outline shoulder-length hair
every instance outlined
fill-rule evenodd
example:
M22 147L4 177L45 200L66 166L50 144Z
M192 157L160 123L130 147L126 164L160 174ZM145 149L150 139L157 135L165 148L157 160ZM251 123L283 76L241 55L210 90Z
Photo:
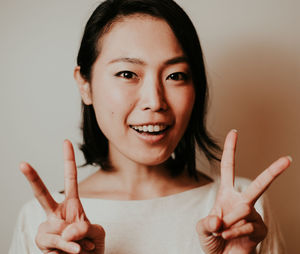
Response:
M185 132L174 151L175 155L175 159L168 159L168 165L173 177L187 170L190 176L197 179L196 164L196 143L209 161L219 160L217 153L220 149L208 132L205 125L208 94L207 80L201 47L197 33L189 17L179 5L171 0L106 0L97 7L87 22L82 39L77 59L77 63L80 68L81 75L88 81L91 81L92 67L100 52L99 41L102 35L106 33L111 25L120 18L136 14L144 14L165 20L169 25L173 31L188 61L192 76L195 92L195 102L189 123ZM98 165L104 170L109 170L108 153L108 141L100 129L97 122L93 106L82 103L82 124L83 142L80 147L84 155L86 161L85 165Z

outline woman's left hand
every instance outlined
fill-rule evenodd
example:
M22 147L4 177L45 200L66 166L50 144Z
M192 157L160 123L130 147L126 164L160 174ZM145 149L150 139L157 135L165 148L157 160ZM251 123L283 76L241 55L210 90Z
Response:
M221 162L221 175L220 186L214 206L209 215L198 222L197 229L201 245L206 254L223 254L227 253L238 254L249 254L255 253L256 246L267 236L267 228L262 219L254 207L257 200L266 190L275 179L278 176L290 165L290 161L289 157L283 157L277 160L257 177L248 187L244 192L239 192L234 189L234 165L235 151L237 139L237 132L234 129L227 134Z

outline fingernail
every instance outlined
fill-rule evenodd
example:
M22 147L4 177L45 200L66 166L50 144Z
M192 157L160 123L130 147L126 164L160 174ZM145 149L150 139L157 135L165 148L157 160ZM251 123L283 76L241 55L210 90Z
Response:
M219 232L214 232L211 234L215 237L220 237L222 234Z
M233 132L237 133L238 132L237 129L232 129Z
M293 160L293 158L291 156L287 156L287 157L291 163Z
M77 245L72 245L71 248L72 252L77 253L81 252L80 251L80 247Z
M19 168L24 168L26 166L25 161L24 163L23 161L19 163Z
M231 235L226 232L224 232L220 235L224 240L228 240L226 239ZM230 252L229 251L229 253L230 253Z
M20 162L19 165L19 169L22 171L20 172L25 172L27 168L27 164L24 162Z

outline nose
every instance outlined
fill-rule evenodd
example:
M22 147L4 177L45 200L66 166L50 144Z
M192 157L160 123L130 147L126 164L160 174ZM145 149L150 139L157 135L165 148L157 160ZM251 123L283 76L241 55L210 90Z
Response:
M147 81L146 79L144 83L143 84L141 90L141 101L140 99L142 110L150 110L154 112L165 111L166 111L168 107L165 96L165 90L163 85L158 78L156 79L151 79Z

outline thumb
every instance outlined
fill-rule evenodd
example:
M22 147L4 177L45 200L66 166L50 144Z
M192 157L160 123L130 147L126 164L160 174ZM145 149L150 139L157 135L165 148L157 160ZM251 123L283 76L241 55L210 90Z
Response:
M210 215L200 220L197 224L196 229L200 238L205 238L219 232L222 228L223 221L217 216L215 215Z
M62 236L64 240L69 241L79 241L79 242L81 246L85 250L91 251L92 250L99 251L96 253L104 253L105 241L105 232L102 226L95 224L90 224L89 222L83 221L85 222L79 222L71 224L65 228L66 229L62 232Z
M105 237L105 232L102 226L95 224L89 224L91 223L84 221L80 221L82 222L78 222L70 224L66 227L62 233L62 237L67 241L75 241L80 240L84 238L97 239L104 239Z
M86 237L86 235L89 229L90 225L88 222L84 221L79 221L81 222L77 222L70 224L63 230L62 235L63 239L67 241L75 241L80 240Z

